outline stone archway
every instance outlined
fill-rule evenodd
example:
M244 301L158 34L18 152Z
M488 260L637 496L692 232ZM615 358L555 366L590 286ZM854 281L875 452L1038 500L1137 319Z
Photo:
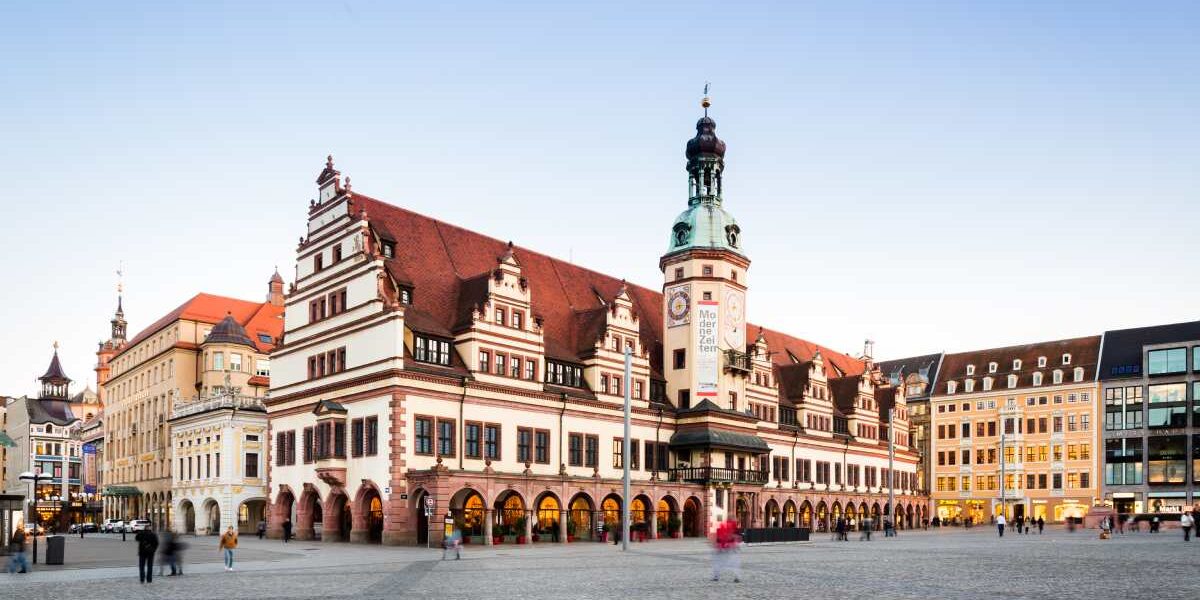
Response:
M630 503L630 525L631 531L637 531L649 537L650 522L654 505L650 499L644 495L636 495Z
M284 524L289 522L294 536L295 529L295 522L293 519L293 511L295 503L295 499L290 488L285 485L280 490L276 496L276 500L270 511L269 524L269 535L272 537L282 537L284 533Z
M655 511L656 531L657 537L662 538L680 537L682 521L680 518L678 505L674 497L669 496L665 496L659 500Z
M781 512L778 502L774 499L769 499L764 506L764 527L781 527Z
M204 501L202 513L204 516L204 533L207 535L219 535L221 528L221 514L220 507L216 500L209 498Z
M326 501L324 507L324 521L322 531L322 542L350 542L350 534L353 524L353 514L351 503L344 490L339 488L332 491Z
M562 506L557 496L552 492L546 491L536 500L532 526L534 541L551 541L558 542L560 538L561 521L563 514Z
M790 499L785 502L783 507L782 526L785 527L792 528L799 527L798 513L796 505L794 501Z
M704 525L704 518L701 501L697 498L693 496L686 499L684 503L682 523L684 537L702 537L707 534Z
M524 499L519 492L512 490L507 490L498 497L495 502L495 512L496 524L493 528L494 536L498 532L506 536L506 541L511 537L513 542L522 543L527 540L527 533L531 528L532 524L528 519L528 510Z
M180 508L182 519L182 533L192 535L196 534L196 512L193 503L189 500L182 500Z
M267 503L265 498L251 498L243 501L239 506L237 510L237 531L241 534L256 534L259 523L265 520Z
M413 493L412 497L413 499L412 508L416 525L417 544L421 546L429 544L430 526L430 519L426 512L425 505L426 499L429 495L427 491L420 489Z
M321 539L324 527L324 515L323 504L316 488L307 483L296 508L295 537L299 540L310 540Z
M596 527L595 506L590 496L584 492L580 492L573 497L568 505L568 540L577 539L593 539Z
M486 505L480 493L472 488L464 488L451 497L449 511L455 523L456 528L461 532L465 543L484 543L486 510ZM417 509L423 514L423 507Z
M622 508L621 497L614 493L608 495L602 500L600 508L600 517L604 525L604 531L611 536L619 534L621 527L621 518Z
M820 500L817 505L816 510L816 527L817 531L824 532L828 531L834 518L830 513L830 510L827 506L824 500Z

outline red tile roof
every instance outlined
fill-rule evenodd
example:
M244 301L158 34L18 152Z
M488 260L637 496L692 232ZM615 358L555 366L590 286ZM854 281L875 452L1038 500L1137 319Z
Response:
M238 323L244 327L260 352L268 352L275 347L283 331L283 307L273 305L268 302L254 302L204 293L199 293L187 301L157 320L134 337L117 356L121 355L141 342L178 320L188 320L212 324L216 324L227 315L231 315ZM259 338L259 333L271 336L272 343L264 343Z
M385 238L396 241L394 258L388 260L388 272L414 286L410 312L409 327L442 334L463 325L464 316L480 297L479 278L494 269L507 250L508 243L353 192L353 213L366 209L371 226ZM532 291L532 313L542 320L546 356L556 359L578 362L580 348L589 347L595 330L596 310L615 297L623 284L622 280L516 245L512 250ZM831 377L860 375L864 370L864 362L816 344L765 328L763 332L777 366L808 362L819 348ZM651 351L652 369L661 374L663 326L661 292L630 284L626 287L639 319L642 344ZM759 326L749 325L746 331L757 332Z
M1077 366L1084 369L1083 382L1094 382L1099 359L1101 336L1089 336L1078 338L1048 341L1030 344L950 354L944 355L934 396L947 396L946 381L957 381L959 394L965 393L963 386L964 380L970 378L976 380L975 392L982 392L982 378L991 376L994 381L992 392L999 393L1013 389L1033 388L1033 374L1038 371L1043 375L1042 387L1053 385L1052 374L1056 368L1064 372L1063 383L1074 383L1073 371ZM1017 376L1017 388L1008 388L1007 378L1011 373ZM1038 357L1046 357L1048 366L1040 368L1036 365ZM1062 365L1062 354L1071 354L1070 365ZM988 372L989 362L997 362L997 371L993 374ZM1013 359L1021 359L1021 369L1013 370ZM974 375L967 376L967 365L974 365Z

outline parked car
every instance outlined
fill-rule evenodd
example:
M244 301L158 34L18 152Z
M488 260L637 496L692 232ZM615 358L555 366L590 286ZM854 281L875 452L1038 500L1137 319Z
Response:
M120 533L124 531L125 527L124 521L120 519L111 519L111 518L104 521L101 527L101 532L106 533Z
M68 533L74 534L75 533L79 533L81 529L85 533L93 533L98 531L98 526L94 523L89 522L87 523L76 523L69 526Z
M136 532L145 530L151 528L151 521L142 519L138 519L130 522L128 526L128 532Z

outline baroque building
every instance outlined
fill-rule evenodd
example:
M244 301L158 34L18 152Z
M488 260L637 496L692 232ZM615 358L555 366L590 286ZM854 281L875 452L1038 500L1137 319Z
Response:
M1054 522L1084 518L1098 499L1099 439L1097 377L1101 339L1100 335L944 355L930 407L931 444L930 457L933 479L932 501L936 518L945 523L987 523L1003 511L1007 519L1030 518Z
M902 386L911 422L911 447L919 459L917 475L918 479L916 488L920 493L928 494L930 489L929 485L932 475L930 459L931 444L930 409L930 398L936 388L938 372L944 355L940 353L879 362L880 369L894 386Z
M888 416L895 414L895 512L901 527L919 522L926 502L915 494L917 458L910 449L906 399L867 356L859 359L746 321L750 260L739 224L725 208L723 183L726 145L718 136L707 109L687 147L688 206L672 224L659 266L664 275L660 289L646 288L390 205L354 191L329 160L316 179L318 198L309 204L307 229L297 248L296 281L286 300L284 343L271 354L274 368L267 406L272 445L270 535L278 536L284 520L292 520L298 538L405 544L441 539L443 518L452 518L473 543L584 539L614 528L622 503L628 502L635 532L649 537L704 536L713 522L727 513L747 526L828 528L838 516L874 516L878 526L888 510ZM623 451L623 389L632 396L632 431L628 456ZM633 472L632 498L622 498L620 476L626 462ZM629 380L623 371L626 351L633 355Z
M160 529L176 522L172 512L180 506L173 496L175 452L170 423L173 409L178 405L231 394L259 398L266 396L270 379L270 352L276 345L282 332L283 281L276 272L268 283L269 295L265 303L199 293L134 336L102 364L109 369L102 387L105 400L103 457L105 517L123 519L142 518L151 520ZM210 440L205 447L212 453L220 452L219 443ZM223 460L229 461L223 472L230 473L235 461L226 453Z

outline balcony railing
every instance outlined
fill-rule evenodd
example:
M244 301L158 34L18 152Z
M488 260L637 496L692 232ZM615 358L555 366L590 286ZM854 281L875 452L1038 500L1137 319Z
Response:
M707 483L705 482L727 482L765 484L769 478L766 471L743 469L708 467L673 468L668 471L668 476L670 481Z
M173 408L172 418L178 418L186 416L219 409L229 408L241 410L253 410L266 412L262 398L227 394L222 394L215 396L176 401Z
M725 368L736 373L749 374L752 368L751 361L751 356L747 353L731 349L725 351L726 361Z

